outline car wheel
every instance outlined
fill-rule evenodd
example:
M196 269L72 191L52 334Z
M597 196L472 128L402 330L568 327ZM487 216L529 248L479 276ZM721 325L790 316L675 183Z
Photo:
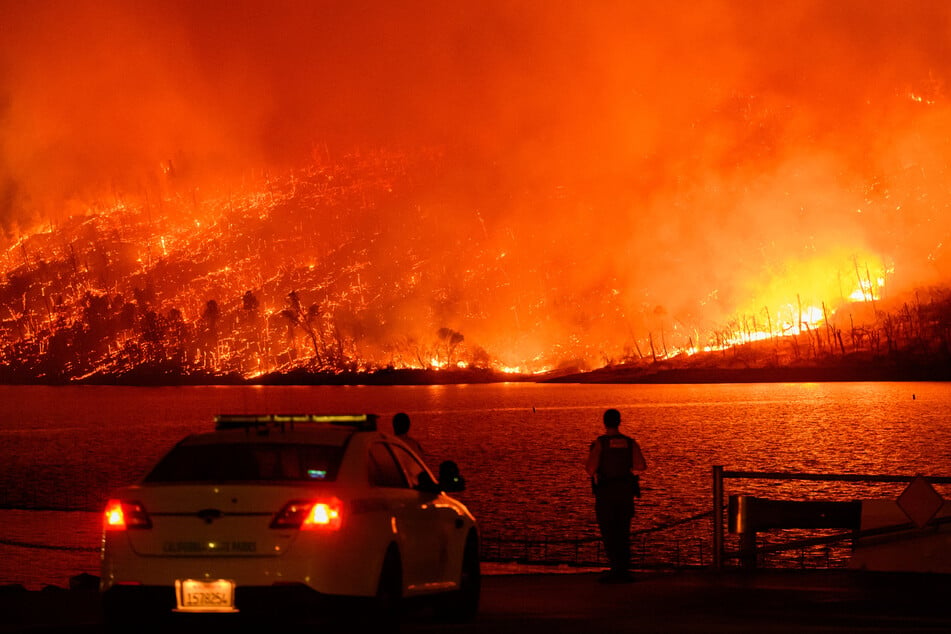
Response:
M462 563L459 589L441 600L437 607L437 614L441 619L453 622L464 622L473 620L478 612L481 590L481 570L478 543L475 534L470 534L466 544Z
M401 563L398 551L395 546L391 546L386 553L373 606L373 619L377 625L382 626L398 627L402 608L402 572Z

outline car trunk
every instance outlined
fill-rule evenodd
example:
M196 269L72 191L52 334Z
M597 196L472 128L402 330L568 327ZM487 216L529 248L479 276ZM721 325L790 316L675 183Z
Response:
M144 507L152 523L152 528L128 530L128 535L132 549L139 555L173 557L273 557L282 555L298 535L297 529L271 529L269 524L286 503L321 494L310 487L242 484L238 485L181 485L154 487L144 486L135 491L135 497Z

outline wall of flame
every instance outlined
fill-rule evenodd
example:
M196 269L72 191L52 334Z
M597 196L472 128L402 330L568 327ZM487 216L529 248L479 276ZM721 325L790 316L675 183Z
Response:
M504 365L541 368L576 359L599 365L651 345L684 351L760 330L787 331L827 320L864 318L871 304L942 284L947 279L949 118L947 87L951 8L942 2L890 3L798 1L774 5L718 0L659 6L655 3L439 2L40 2L0 5L0 217L8 246L7 285L23 263L22 245L40 232L72 227L70 218L93 218L98 237L111 213L129 245L122 289L102 271L84 289L129 296L145 275L158 276L204 238L200 270L162 291L161 315L175 308L196 325L211 298L226 305L248 288L263 294L274 311L284 310L289 290L314 291L310 303L331 284L307 278L306 271L332 271L365 296L347 309L379 313L359 320L362 336L383 349L399 339L402 359L424 337L439 346L438 328L451 329ZM115 263L118 251L69 229L52 249L92 263L96 253ZM269 244L267 257L243 260L210 253L232 231L237 245ZM382 147L390 157L406 150L413 158L366 171L352 152ZM331 167L360 173L350 191L306 174ZM273 247L286 232L309 235L291 256ZM368 245L361 257L323 257L345 245ZM297 207L292 227L268 226L269 213L286 220L288 205ZM359 281L338 271L364 267ZM141 233L121 228L126 222L145 223ZM337 196L329 204L311 186ZM438 154L435 164L415 158Z

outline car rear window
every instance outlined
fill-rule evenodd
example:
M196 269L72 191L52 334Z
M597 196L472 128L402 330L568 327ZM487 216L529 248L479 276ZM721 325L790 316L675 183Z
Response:
M223 443L219 444L180 445L171 450L157 465L145 479L146 483L228 482L292 481L323 482L335 480L343 450L340 446L265 443Z

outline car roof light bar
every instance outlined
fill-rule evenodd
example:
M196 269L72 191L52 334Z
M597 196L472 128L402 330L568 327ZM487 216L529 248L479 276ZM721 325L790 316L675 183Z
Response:
M229 414L215 416L215 430L263 428L280 427L282 431L287 427L293 429L296 424L313 424L332 425L348 427L363 431L374 431L377 427L377 415L373 414L263 414L259 415Z

